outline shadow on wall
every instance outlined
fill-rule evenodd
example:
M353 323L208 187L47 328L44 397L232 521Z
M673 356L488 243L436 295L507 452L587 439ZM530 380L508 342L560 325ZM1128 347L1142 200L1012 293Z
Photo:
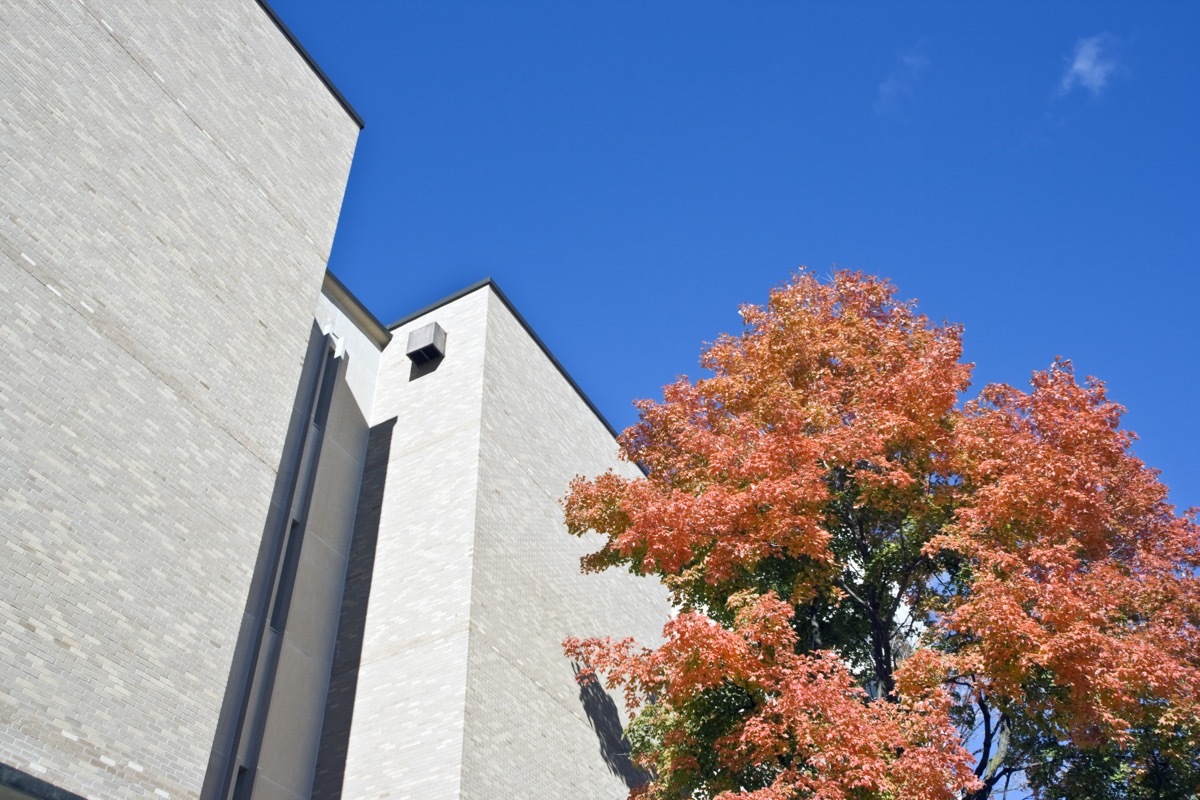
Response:
M428 361L421 363L413 362L410 367L409 381L411 382L419 378L436 371L444 360L444 356L439 356Z
M342 797L349 738L378 537L382 504L393 431L397 421L394 417L370 429L340 615L336 650L332 667L312 796L324 800L336 800Z
M586 715L599 741L601 755L611 772L621 778L629 789L638 788L649 781L650 776L631 761L630 746L624 735L617 705L597 679L580 683L580 701ZM577 679L581 668L573 663Z

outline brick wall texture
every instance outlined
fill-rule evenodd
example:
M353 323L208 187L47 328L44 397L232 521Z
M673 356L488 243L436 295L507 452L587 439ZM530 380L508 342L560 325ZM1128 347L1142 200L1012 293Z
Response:
M653 645L669 611L660 585L624 574L580 575L577 561L598 544L566 536L558 504L572 475L634 470L618 461L612 436L497 293L485 285L403 326L381 355L328 299L317 302L358 128L253 0L183 3L176 0L0 0L0 710L0 763L89 798L196 798L201 791L313 321L347 339L348 349L321 458L293 607L263 741L256 797L289 799L314 798L620 798L638 781L620 742L621 714L609 694L579 688L559 643L569 635L632 635ZM445 360L417 370L404 355L407 332L434 320L449 333Z
M358 128L253 0L183 3L172 0L30 0L0 3L0 345L0 675L0 761L68 790L93 798L189 798L200 790L280 453Z
M614 438L496 294L489 290L471 600L462 797L471 800L500 797L623 799L638 780L620 742L619 698L582 690L560 646L566 636L632 636L645 645L657 644L669 609L660 582L619 571L581 575L579 558L599 548L598 536L580 540L566 534L559 503L571 478L579 474L594 476L611 469L632 478L640 474L634 466L618 460Z
M396 329L392 345L384 351L373 413L376 427L393 420L389 453L369 464L363 481L380 493L378 528L341 796L348 798L624 798L634 777L620 751L620 718L611 697L581 692L560 641L571 635L634 635L647 644L655 643L669 611L661 585L625 574L580 575L578 558L598 545L567 536L558 504L571 477L612 468L634 476L634 468L617 460L613 437L494 291L485 286ZM434 320L447 331L447 354L435 371L413 370L403 352L408 333Z

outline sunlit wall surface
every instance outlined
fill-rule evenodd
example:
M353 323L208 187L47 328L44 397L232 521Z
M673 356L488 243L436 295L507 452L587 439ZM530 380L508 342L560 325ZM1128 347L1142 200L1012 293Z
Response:
M261 7L249 0L206 3L83 1L0 3L0 571L0 765L28 784L93 798L188 798L200 793L268 511L358 126Z

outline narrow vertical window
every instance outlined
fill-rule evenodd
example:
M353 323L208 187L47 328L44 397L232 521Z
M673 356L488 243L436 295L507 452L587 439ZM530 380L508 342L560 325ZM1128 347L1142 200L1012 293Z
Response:
M298 570L302 535L302 527L299 522L293 520L290 529L271 615L270 628L278 633L284 629Z
M326 424L336 383L339 361L327 354L324 365L319 396L313 415L313 424L317 427L323 429Z
M240 766L238 770L232 796L232 800L249 800L250 795L251 783L249 779L249 772L245 766Z

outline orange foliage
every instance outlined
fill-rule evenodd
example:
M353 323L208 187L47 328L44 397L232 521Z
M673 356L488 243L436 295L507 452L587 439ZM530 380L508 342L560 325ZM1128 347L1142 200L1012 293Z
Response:
M628 481L610 473L593 480L575 479L566 500L566 521L573 534L595 529L609 536L604 549L585 562L585 568L601 568L628 560L640 572L674 577L689 569L702 571L709 584L726 580L771 556L805 558L819 565L832 559L822 518L829 494L828 477L832 467L870 465L870 471L860 470L861 502L884 508L907 508L928 492L924 478L951 435L945 422L969 377L970 365L961 364L960 328L933 326L909 304L895 302L890 284L841 271L829 287L806 273L772 294L768 308L743 307L746 335L720 337L701 358L702 366L713 371L713 377L692 383L684 379L664 389L664 402L638 401L642 420L619 437L625 456L647 470L646 480Z
M767 308L743 307L744 334L719 338L701 358L712 377L666 386L663 402L640 401L641 421L620 437L624 457L642 466L646 478L630 480L611 474L573 481L564 507L570 533L602 533L604 546L583 561L585 571L617 566L662 577L683 612L666 626L660 648L644 650L631 641L568 640L567 654L624 687L634 721L635 754L656 776L640 796L746 798L948 798L987 788L1003 772L975 770L951 708L987 698L1003 727L1024 714L1080 748L1129 737L1136 727L1200 731L1200 533L1194 515L1176 516L1156 475L1129 453L1132 435L1119 429L1120 411L1094 379L1079 385L1066 361L1034 376L1030 393L994 385L959 407L971 367L961 362L961 328L930 324L885 281L840 271L825 285L806 272L772 293ZM871 621L830 643L796 632L830 625L848 608ZM856 630L871 638L872 661L849 664Z
M1047 696L1048 711L1067 722L1075 739L1083 744L1127 737L1131 728L1151 723L1163 704L1169 707L1164 724L1200 720L1200 531L1193 516L1177 517L1166 501L1166 487L1129 450L1133 435L1118 428L1122 408L1107 400L1102 384L1093 379L1079 386L1067 361L1058 361L1049 371L1035 374L1029 395L1005 386L987 387L979 400L968 404L956 437L955 466L965 481L967 502L945 534L929 542L928 550L948 549L967 557L975 570L968 595L950 604L943 625L973 642L959 656L959 670L984 674L992 691L1019 701L1026 683L1047 674L1063 692Z
M636 709L644 698L652 697L659 710L685 710L706 693L732 685L739 688L754 706L714 743L721 767L730 775L741 775L763 764L780 765L764 788L746 791L730 788L716 795L717 800L772 800L798 797L831 799L870 796L948 800L977 785L948 713L952 697L937 683L942 671L924 657L911 660L916 669L906 671L900 702L870 699L835 655L828 653L798 654L791 606L770 593L763 596L735 595L735 623L725 629L699 613L685 613L666 624L663 645L655 650L637 649L630 640L569 639L564 645L569 656L607 674L611 685L625 687L630 706ZM706 744L691 740L681 729L666 737L665 749L675 751L666 761L667 770L684 771L695 768L696 760L687 750ZM652 787L641 796L655 798L679 797L669 784ZM662 769L661 761L644 761L644 766Z

